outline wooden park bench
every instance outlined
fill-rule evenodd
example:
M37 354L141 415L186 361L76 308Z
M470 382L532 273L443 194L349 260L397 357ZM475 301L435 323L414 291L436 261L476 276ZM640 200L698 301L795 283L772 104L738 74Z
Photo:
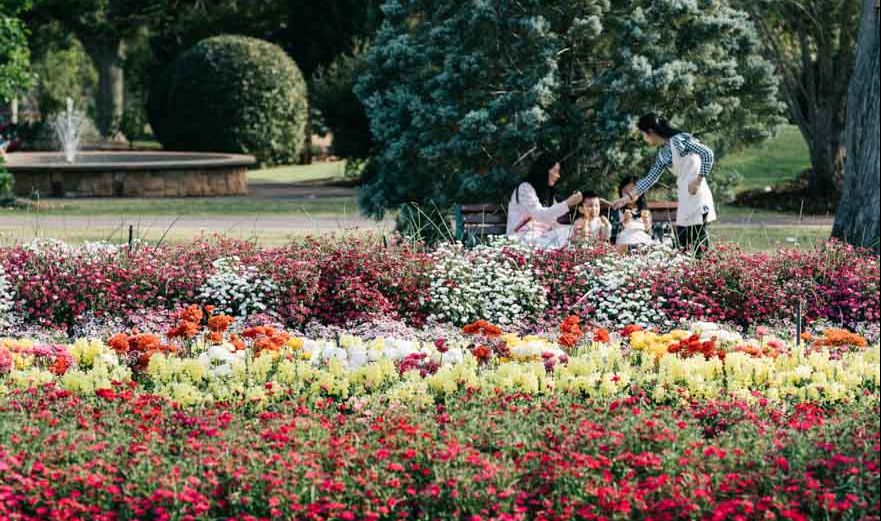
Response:
M480 204L457 204L454 208L454 227L456 241L471 245L485 242L491 236L505 235L506 231L507 218L504 206L495 204L478 203Z
M493 236L504 235L506 231L507 218L504 206L488 203L479 203L475 204L457 204L454 208L454 228L456 241L469 245L486 242L489 237ZM653 226L652 234L657 240L662 240L671 234L676 220L677 203L673 201L647 201L647 208L651 211ZM609 217L612 210L609 202L601 199L601 212ZM560 219L571 224L573 218L571 214Z

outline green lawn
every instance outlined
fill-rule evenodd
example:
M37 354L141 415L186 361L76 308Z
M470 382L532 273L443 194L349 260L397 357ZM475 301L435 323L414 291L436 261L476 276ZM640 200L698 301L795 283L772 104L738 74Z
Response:
M801 172L810 166L810 160L807 146L797 127L792 125L786 125L779 129L777 136L759 145L726 155L719 160L717 168L721 170L734 170L740 173L744 179L740 189L744 190L762 188L784 181L795 179Z
M274 246L287 244L311 236L320 236L324 239L354 237L363 238L379 236L381 232L374 230L336 230L331 232L320 230L265 230L258 227L243 226L236 229L226 230L211 230L199 231L191 229L172 229L136 227L133 234L135 238L155 244L161 241L165 243L184 243L200 237L211 237L218 236L253 241L262 246ZM96 241L106 241L117 244L124 244L128 238L128 227L120 225L116 227L100 227L78 228L73 227L53 228L6 229L0 226L0 246L6 246L26 243L35 238L50 238L63 240L73 244Z
M781 248L810 248L829 237L831 228L823 226L771 226L755 227L715 226L710 229L713 243L724 242L738 243L746 251L766 251ZM267 230L243 224L235 229L198 231L189 229L135 227L134 237L154 243L160 240L170 243L186 242L201 235L217 235L253 241L265 246L284 244L312 235L344 237L354 235L362 238L383 233L375 230L340 230L332 232L313 230ZM116 243L124 243L127 239L127 226L121 224L115 227L92 227L86 228L66 227L50 228L38 227L11 230L0 227L0 245L21 244L37 237L51 237L74 243L105 240Z
M251 171L248 176L249 184L296 183L330 181L342 180L345 167L345 161L337 161L335 162L319 162L309 165L295 165L276 167Z
M830 237L832 227L824 226L761 226L749 227L727 226L712 226L711 231L711 240L715 242L731 242L739 244L742 248L748 251L762 251L773 250L783 247L811 248Z
M196 216L291 215L324 215L347 216L356 215L358 211L353 197L341 197L306 199L259 199L244 196L240 197L196 198L164 198L158 199L134 198L79 199L48 200L40 203L37 209L21 210L18 214L56 216L130 216L185 215Z

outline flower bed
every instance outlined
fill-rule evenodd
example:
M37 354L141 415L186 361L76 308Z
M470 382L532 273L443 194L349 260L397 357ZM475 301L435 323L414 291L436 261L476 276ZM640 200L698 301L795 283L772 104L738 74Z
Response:
M234 241L211 241L178 246L121 248L101 244L74 248L55 242L0 249L0 470L0 519L457 519L480 520L573 519L881 519L881 437L878 426L881 354L878 343L878 259L833 242L812 254L747 255L723 249L698 262L661 251L624 259L602 248L538 253L504 243L468 250L449 246L429 254L402 246L307 242L269 250ZM805 334L795 337L788 304L807 289Z
M569 397L543 399L517 394L464 395L429 409L410 409L378 402L286 399L259 413L219 404L192 411L179 409L164 399L118 385L89 400L51 387L36 391L17 392L0 399L0 517L26 520L49 519L295 519L326 520L384 519L553 520L578 519L790 519L879 519L879 403L868 399L844 408L825 409L810 404L781 409L773 405L715 401L678 407L652 404L637 397L603 404Z
M166 317L192 301L215 305L241 317L258 313L290 328L302 328L312 322L345 326L391 316L412 325L424 325L427 319L461 325L481 317L527 330L543 330L543 320L557 321L573 312L589 322L608 327L637 323L652 327L668 327L682 320L699 319L734 324L744 328L771 323L783 326L794 321L796 302L802 301L805 319L853 328L876 328L879 320L879 259L834 241L812 252L784 251L774 254L749 254L721 247L702 260L685 259L665 252L653 252L641 257L621 257L603 248L536 253L505 242L470 250L447 246L431 254L407 247L365 242L308 241L279 248L258 248L244 241L214 240L174 246L126 248L103 244L72 247L53 241L0 249L0 329L20 336L29 329L58 330L58 338L108 322L132 327L145 318Z
M483 320L465 326L460 333L432 339L381 337L367 338L337 331L332 339L302 337L271 326L236 328L235 318L193 305L177 314L177 323L164 334L121 332L104 339L84 338L68 345L45 345L25 339L5 339L0 347L0 389L24 389L49 384L87 396L118 383L133 382L145 391L164 396L185 407L218 402L265 405L294 396L344 399L366 396L423 408L463 394L502 391L541 396L568 395L596 399L619 399L642 394L659 403L686 403L692 400L738 399L744 401L851 403L865 394L878 394L880 350L858 335L831 329L809 344L796 346L772 337L748 339L712 324L698 323L690 331L676 330L661 335L634 325L612 335L602 329L584 331L574 315L562 323L558 334L518 336Z

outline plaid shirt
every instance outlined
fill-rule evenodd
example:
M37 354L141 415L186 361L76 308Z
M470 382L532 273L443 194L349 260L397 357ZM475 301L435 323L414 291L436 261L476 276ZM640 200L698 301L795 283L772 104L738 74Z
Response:
M692 153L697 154L701 160L700 175L705 177L711 170L714 164L714 155L711 149L687 133L680 133L669 139L667 143L659 152L653 165L645 177L636 182L636 196L646 192L656 183L665 170L672 167L672 146L676 147L680 155L686 155Z

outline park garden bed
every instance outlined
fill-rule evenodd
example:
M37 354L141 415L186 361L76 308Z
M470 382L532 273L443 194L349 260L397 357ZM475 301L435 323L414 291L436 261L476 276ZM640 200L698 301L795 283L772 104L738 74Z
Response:
M878 259L834 242L812 251L754 255L723 248L698 261L661 250L626 258L600 248L537 253L505 242L469 250L450 245L428 252L405 245L306 241L277 249L221 240L160 247L37 243L1 250L4 331L0 351L0 517L22 519L664 519L877 519L881 512L879 433ZM803 333L796 336L796 298L802 298Z

